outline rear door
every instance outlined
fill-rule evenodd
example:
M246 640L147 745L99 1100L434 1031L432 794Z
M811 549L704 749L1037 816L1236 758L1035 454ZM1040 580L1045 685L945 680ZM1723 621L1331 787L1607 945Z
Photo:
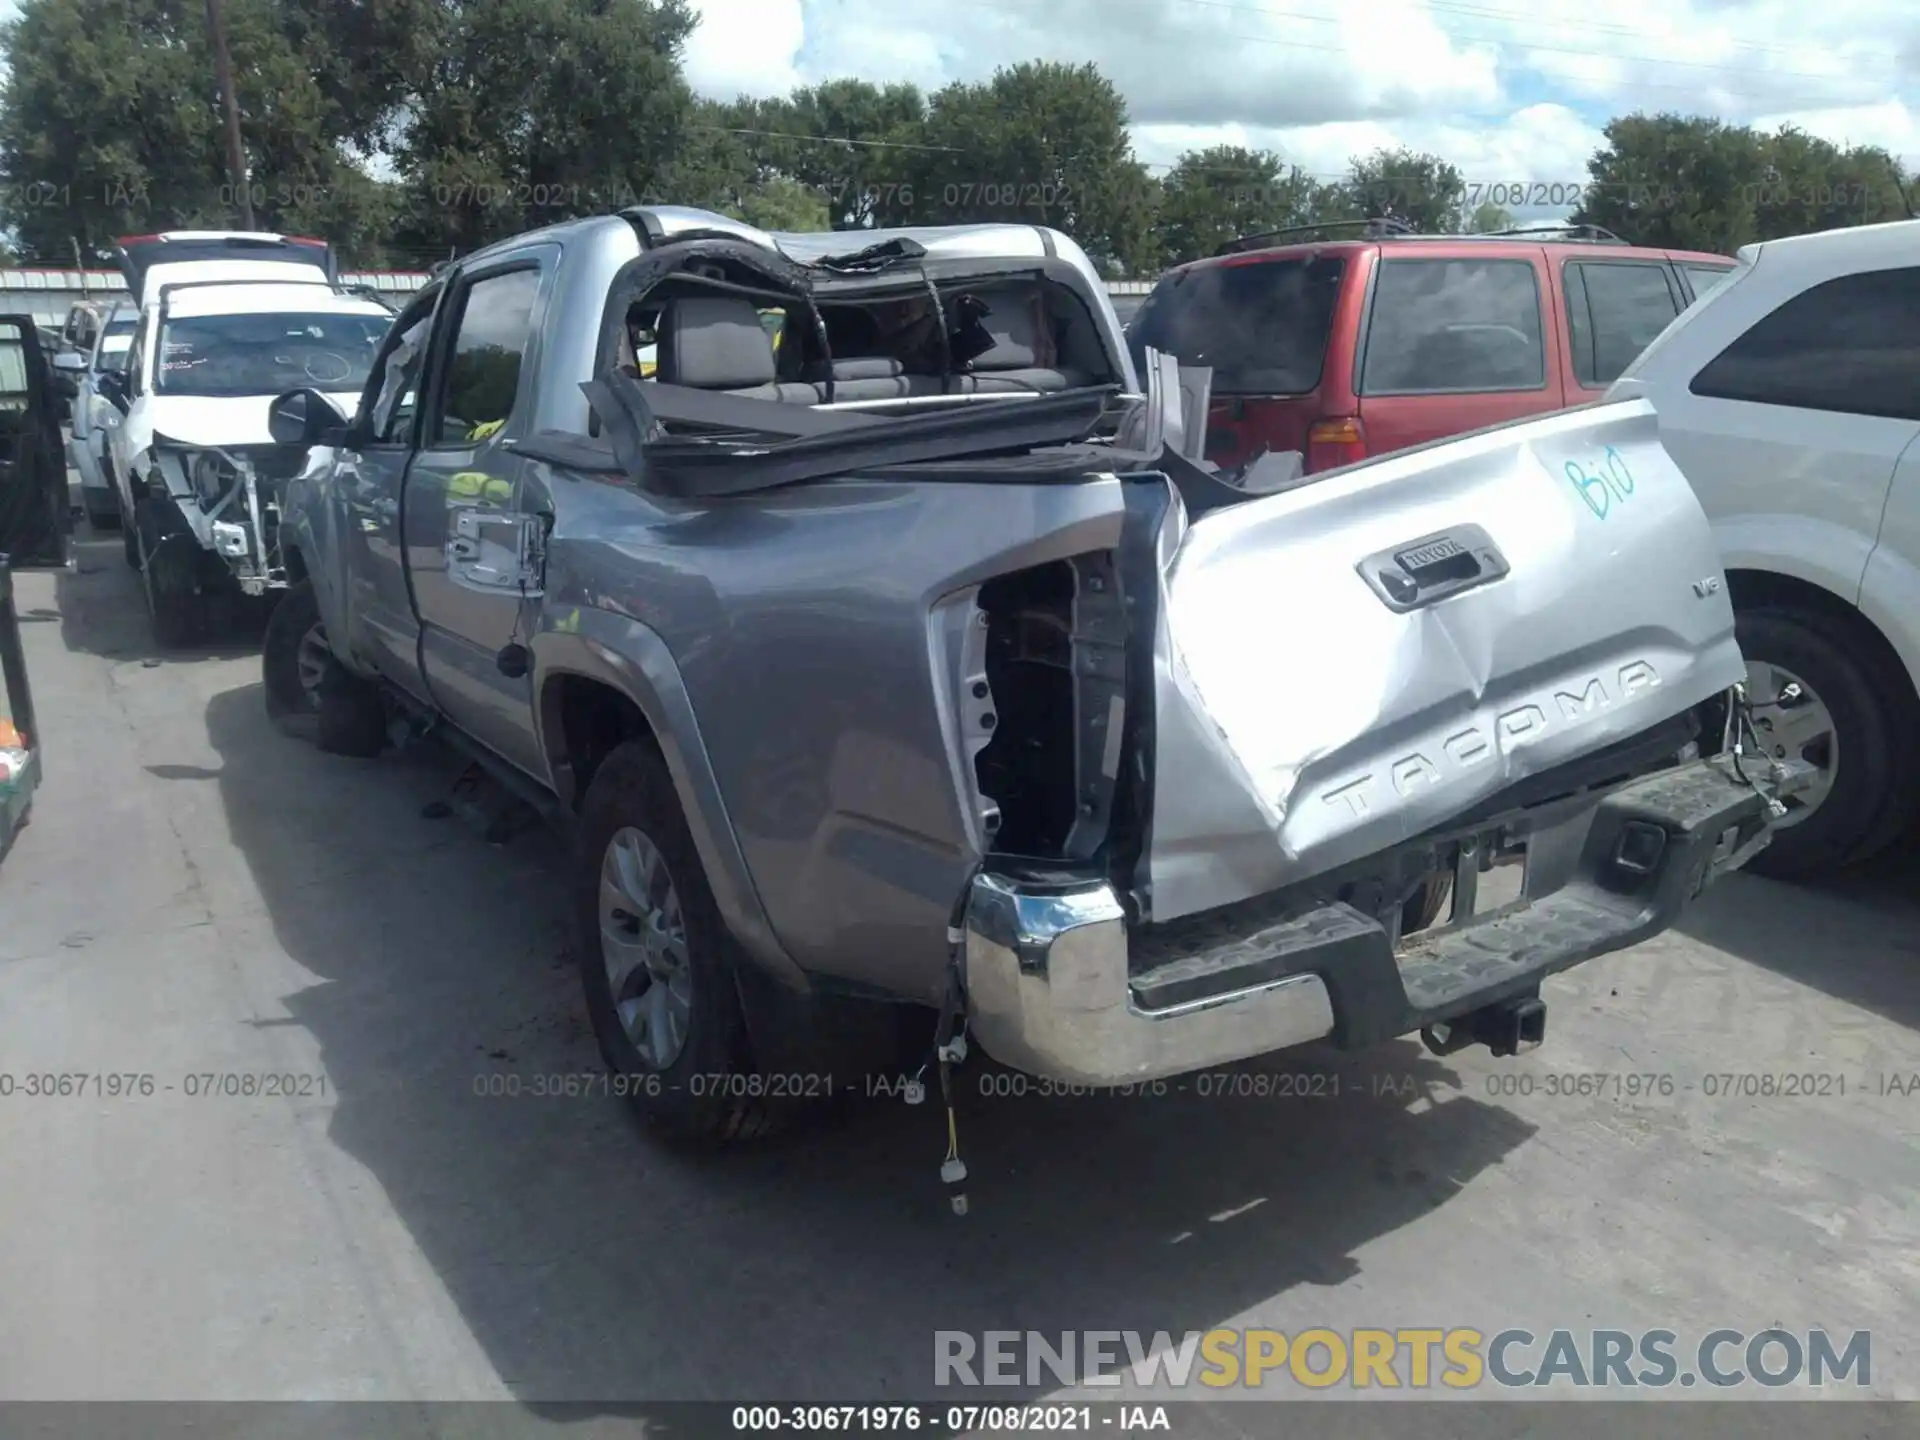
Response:
M544 244L519 251L462 274L442 303L422 408L421 433L405 484L403 519L408 569L421 628L421 654L432 699L463 731L543 783L548 771L532 728L531 676L504 674L498 659L506 646L527 643L537 618L538 578L519 573L517 558L526 528L549 508L543 492L524 491L527 466L507 446L524 431L532 405L530 357L560 249Z
M1715 523L1729 567L1759 559L1778 569L1810 565L1853 602L1881 533L1896 470L1920 434L1920 267L1909 266L1848 274L1814 285L1759 317L1686 381L1670 376L1656 390L1663 442ZM1621 390L1636 394L1636 380L1630 376Z
M1206 459L1226 469L1242 466L1267 451L1305 450L1308 428L1326 413L1350 414L1351 395L1336 338L1352 260L1345 251L1314 250L1273 257L1256 256L1192 265L1163 278L1134 317L1127 334L1137 373L1143 374L1146 348L1177 356L1182 365L1212 368Z
M1567 319L1565 344L1568 369L1575 386L1568 403L1598 400L1641 352L1666 328L1685 305L1680 284L1669 263L1656 255L1636 259L1575 257L1561 258L1562 298Z
M1530 246L1489 254L1460 251L1432 253L1410 247L1383 250L1369 288L1360 351L1355 364L1356 386L1369 455L1375 456L1494 424L1557 409L1567 403L1557 366L1548 363L1547 278L1544 252Z

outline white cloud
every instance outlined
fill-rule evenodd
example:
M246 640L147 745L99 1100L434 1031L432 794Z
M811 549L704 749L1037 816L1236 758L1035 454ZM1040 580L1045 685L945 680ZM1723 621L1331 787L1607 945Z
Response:
M694 0L693 8L701 20L685 51L685 67L688 80L700 93L729 101L741 93L762 96L787 92L806 81L795 64L805 37L802 0Z
M1739 124L1792 122L1830 140L1881 144L1920 165L1920 6L1895 0L1613 0L1604 8L1586 0L900 0L696 0L704 22L689 54L689 79L709 96L782 93L794 85L847 76L933 87L987 78L997 66L1030 59L1096 63L1129 101L1141 158L1164 167L1186 149L1216 142L1271 146L1309 171L1334 174L1355 154L1394 144L1439 152L1481 187L1524 180L1546 186L1578 182L1608 117L1637 110L1714 114Z

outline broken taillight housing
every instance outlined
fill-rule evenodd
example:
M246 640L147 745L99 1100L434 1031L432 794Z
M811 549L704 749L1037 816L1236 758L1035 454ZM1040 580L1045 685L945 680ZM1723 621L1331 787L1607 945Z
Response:
M1308 473L1315 473L1367 459L1367 448L1364 428L1358 417L1333 417L1316 421L1308 429L1303 469Z

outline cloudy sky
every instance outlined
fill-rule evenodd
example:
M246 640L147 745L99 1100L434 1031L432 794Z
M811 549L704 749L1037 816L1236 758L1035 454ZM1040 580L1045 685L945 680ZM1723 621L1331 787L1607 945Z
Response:
M1706 113L1767 128L1788 120L1837 143L1878 143L1920 168L1920 6L1909 0L1369 0L694 0L704 20L687 54L690 80L715 98L782 93L798 84L845 76L926 86L987 77L997 65L1037 58L1097 64L1129 101L1140 158L1162 168L1187 149L1222 142L1274 148L1307 170L1333 177L1353 154L1396 143L1443 154L1473 183L1578 184L1608 118L1634 110Z

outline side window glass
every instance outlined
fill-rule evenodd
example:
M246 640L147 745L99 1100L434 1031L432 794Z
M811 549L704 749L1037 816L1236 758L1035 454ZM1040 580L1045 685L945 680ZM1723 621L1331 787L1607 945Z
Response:
M1708 293L1719 284L1725 281L1732 272L1732 267L1704 266L1685 266L1685 270L1693 292L1693 304L1705 298Z
M417 405L418 384L427 349L433 312L430 307L411 321L396 322L396 333L388 344L371 380L377 385L369 413L370 434L380 443L402 443L408 439Z
M1611 384L1672 321L1679 308L1664 265L1644 262L1594 262L1568 264L1568 312L1576 375L1583 387L1598 388ZM1572 284L1576 270L1580 284ZM1583 293L1584 308L1577 302Z
M1372 300L1361 388L1364 395L1516 391L1546 387L1543 328L1536 268L1526 260L1382 260Z
M1689 389L1699 396L1822 411L1920 421L1920 352L1913 337L1920 333L1920 266L1864 272L1831 280L1800 293L1754 324L1696 376Z
M532 330L532 316L541 273L532 267L483 277L468 289L446 365L433 444L447 446L476 443L497 432L511 415Z
M136 395L143 393L145 388L144 377L150 315L144 313L137 324L127 361L131 394Z

